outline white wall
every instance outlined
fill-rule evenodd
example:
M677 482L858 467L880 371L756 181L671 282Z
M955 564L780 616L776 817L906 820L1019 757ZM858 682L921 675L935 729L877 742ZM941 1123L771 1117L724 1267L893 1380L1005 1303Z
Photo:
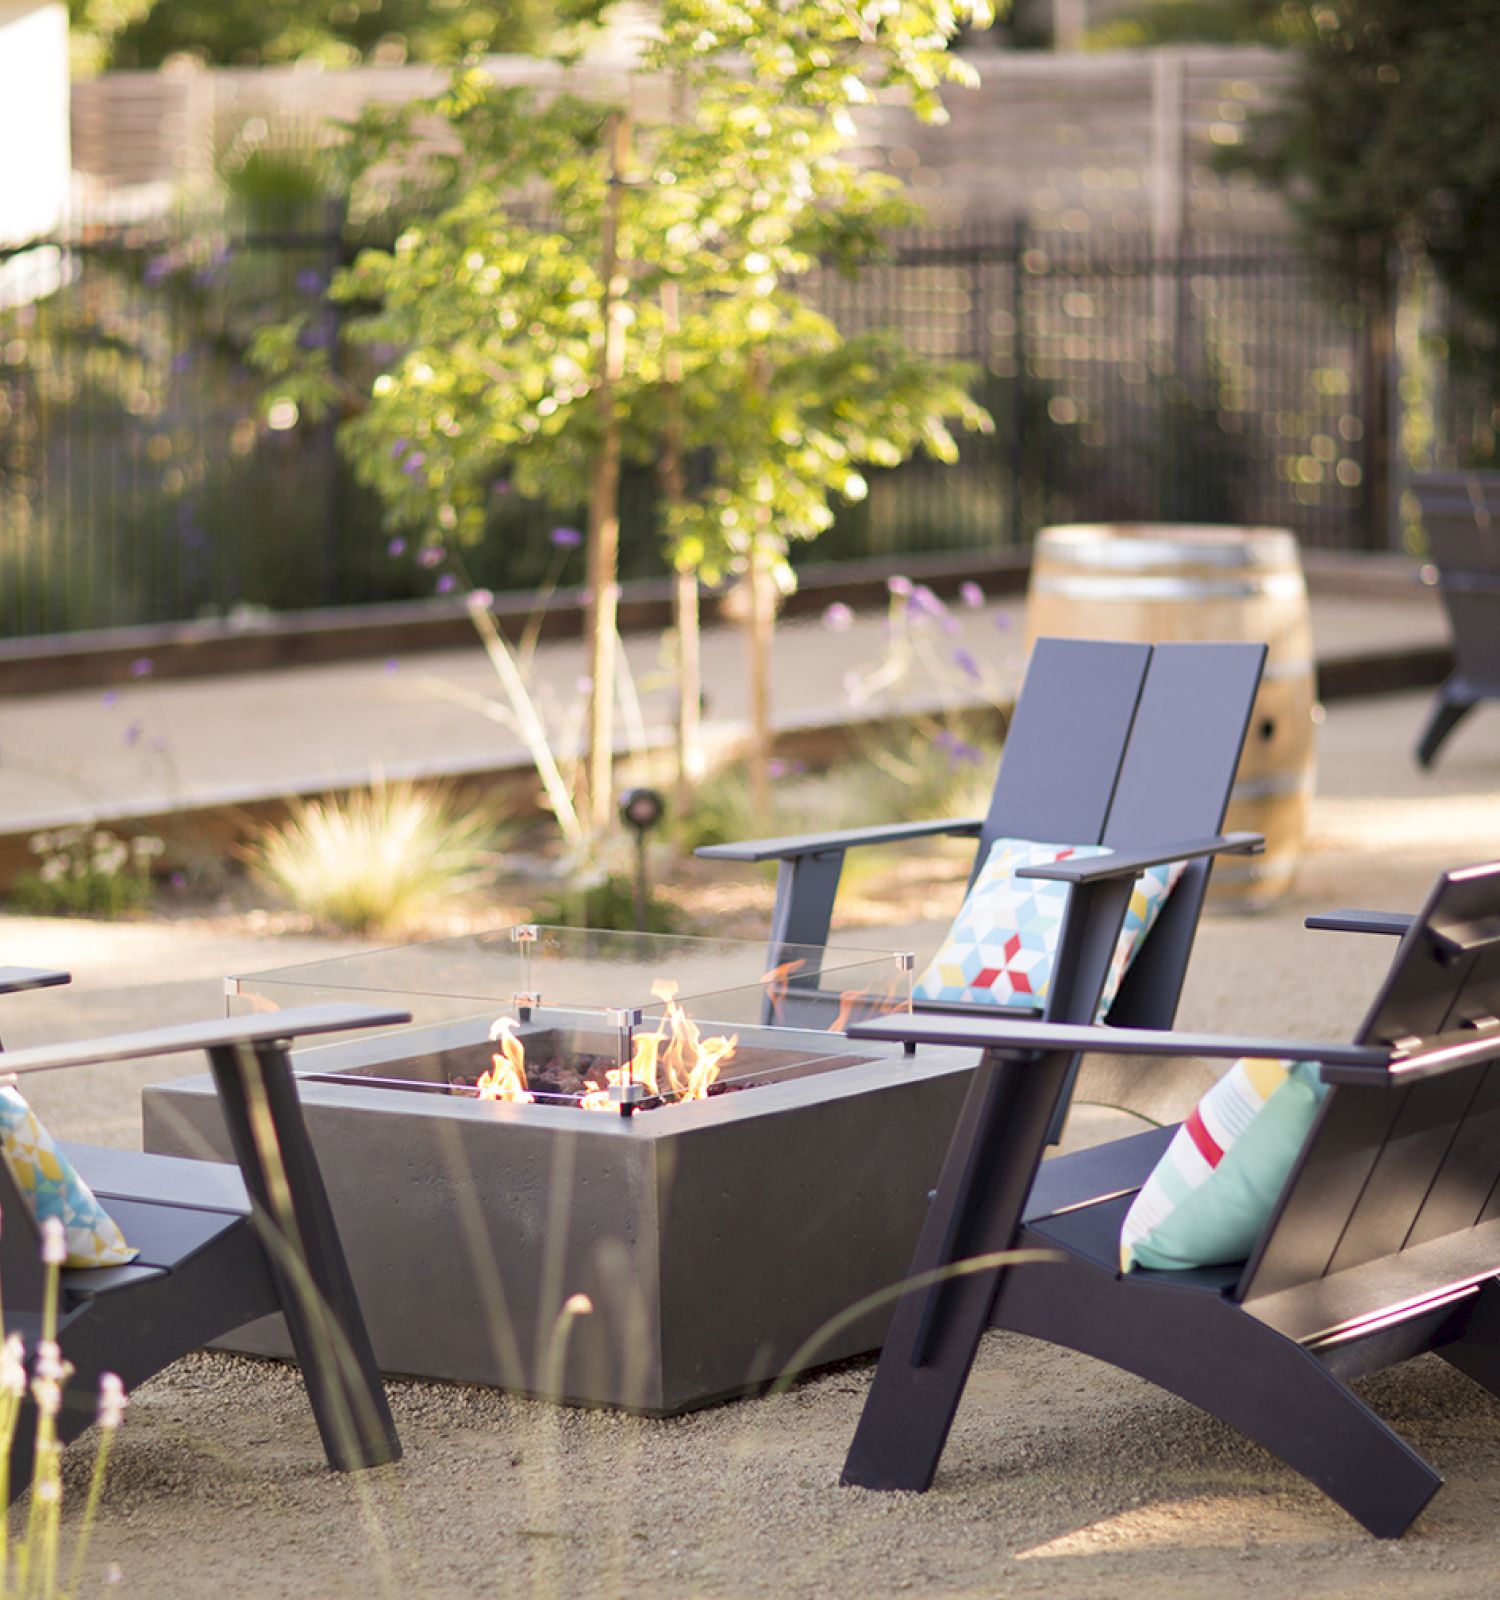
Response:
M0 0L0 243L17 242L51 231L61 221L69 189L69 92L67 8L57 0Z

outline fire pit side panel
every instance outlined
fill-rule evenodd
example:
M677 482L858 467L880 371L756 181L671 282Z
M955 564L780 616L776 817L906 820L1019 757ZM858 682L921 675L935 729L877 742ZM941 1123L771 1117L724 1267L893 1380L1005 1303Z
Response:
M649 1142L631 1139L616 1119L450 1100L305 1082L301 1097L382 1371L493 1385L576 1403L660 1413L664 1408L660 1382L655 1159ZM208 1077L149 1087L143 1095L144 1148L159 1153L228 1160L228 1139ZM248 1353L287 1356L291 1348L281 1318L268 1318L237 1331L222 1346ZM557 1316L570 1295L587 1294L594 1312L570 1319L561 1338Z
M883 1065L851 1069L821 1082L854 1084L853 1092L796 1096L772 1113L714 1127L692 1128L672 1140L659 1165L661 1236L661 1325L664 1408L671 1413L742 1393L780 1375L806 1339L858 1301L904 1277L972 1073L967 1070L911 1074ZM891 1303L862 1316L820 1346L810 1358L813 1366L880 1348L895 1307Z

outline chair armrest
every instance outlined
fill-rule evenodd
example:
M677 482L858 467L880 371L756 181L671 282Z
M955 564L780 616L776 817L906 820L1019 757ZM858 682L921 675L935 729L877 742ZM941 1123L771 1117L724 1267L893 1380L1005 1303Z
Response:
M71 974L63 971L17 967L0 967L0 995L67 984L71 982Z
M1385 1066L1325 1061L1321 1075L1326 1083L1388 1088L1403 1088L1412 1082L1441 1076L1450 1072L1500 1059L1500 1029L1492 1026L1483 1029L1461 1028L1395 1048Z
M1098 1053L1235 1059L1242 1056L1313 1060L1323 1064L1383 1072L1401 1059L1400 1052L1388 1047L1273 1038L1185 1033L1171 1030L1099 1027L983 1017L895 1013L851 1024L845 1031L850 1038L998 1049L1026 1053ZM1491 1044L1500 1053L1500 1038Z
M896 843L928 837L951 835L978 835L983 825L981 817L935 820L838 830L822 833L704 846L695 849L695 856L706 859L752 862L787 859L862 846Z
M1322 931L1340 931L1403 936L1415 919L1412 914L1354 909L1341 909L1328 913L1309 916L1304 921L1305 928Z
M304 1035L410 1022L409 1010L344 1003L327 1003L236 1018L172 1026L76 1043L33 1047L0 1055L0 1073L13 1074L130 1060L143 1057L199 1050L207 1050L295 1038Z
M1230 834L1166 845L1142 851L1111 851L1107 855L1076 858L1018 869L1016 877L1048 879L1077 884L1085 884L1125 876L1133 877L1150 867L1222 853L1235 854L1255 854L1264 850L1264 836L1255 833L1238 832Z

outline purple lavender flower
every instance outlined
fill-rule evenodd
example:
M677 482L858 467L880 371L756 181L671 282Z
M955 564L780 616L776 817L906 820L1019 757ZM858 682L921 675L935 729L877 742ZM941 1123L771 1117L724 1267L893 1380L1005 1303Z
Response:
M496 497L504 497L511 492L511 484L509 480L504 478L497 478L490 485L490 493Z
M389 453L391 461L399 461L408 449L410 442L406 437L400 437L391 444Z
M105 710L111 710L117 705L119 698L118 692L114 690L106 690L101 696L101 704Z
M888 589L891 594L897 596L911 596L913 589L912 582L908 577L901 575L891 576L888 582Z
M140 657L131 662L129 668L130 675L134 678L144 678L152 675L154 668L154 664L150 657Z
M834 602L825 609L822 618L823 625L830 630L840 632L846 631L852 626L854 619L853 613L849 606L841 602Z
M981 675L977 662L973 656L966 648L959 646L952 651L952 658L955 664L967 677L976 682L980 681Z
M170 255L158 255L148 261L143 272L143 281L148 285L154 286L161 283L172 271L173 265Z
M398 658L388 658L383 664L382 670L385 674L390 675L396 673L399 669L400 664Z
M767 765L768 776L775 781L786 776L790 769L787 762L777 758L772 758Z
M960 585L959 595L963 605L970 609L981 609L985 602L985 595L980 585L972 581L967 581Z
M417 559L419 564L423 567L430 570L440 565L445 558L445 550L440 546L428 546L418 553Z
M908 603L912 611L934 618L940 618L946 615L947 609L931 588L926 585L919 584L912 586Z
M123 734L123 742L128 746L135 746L140 739L144 730L141 721L133 720L126 728Z
M1002 610L996 610L993 616L994 625L1001 631L1008 631L1012 621L1010 614Z
M472 610L483 611L490 609L494 602L494 596L491 590L478 588L471 591L467 597L468 604Z
M578 529L566 526L560 526L552 529L549 535L549 541L555 548L564 549L576 548L583 543L583 535Z
M411 478L419 475L425 463L425 454L420 451L413 451L402 464L402 472Z
M178 870L171 873L169 879L170 886L175 890L179 891L185 889L187 882L186 874Z
M321 294L325 287L325 280L322 273L314 269L305 269L297 274L294 281L298 292L308 295Z
M407 548L407 541L403 538L398 536L388 540L387 551L389 558L394 559L404 554Z
M444 573L438 580L435 591L439 594L449 594L456 588L457 580L451 573Z
M181 374L190 370L193 360L193 354L187 350L174 355L171 364L171 371L175 374Z

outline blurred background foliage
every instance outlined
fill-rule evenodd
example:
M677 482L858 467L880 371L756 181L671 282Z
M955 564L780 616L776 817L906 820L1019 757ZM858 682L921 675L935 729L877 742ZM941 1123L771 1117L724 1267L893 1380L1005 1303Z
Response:
M526 52L538 48L567 17L555 0L496 0L490 5L463 0L225 0L69 0L76 65L87 71L154 68L175 56L190 55L208 65L245 67L315 61L329 66L455 60L470 52Z

